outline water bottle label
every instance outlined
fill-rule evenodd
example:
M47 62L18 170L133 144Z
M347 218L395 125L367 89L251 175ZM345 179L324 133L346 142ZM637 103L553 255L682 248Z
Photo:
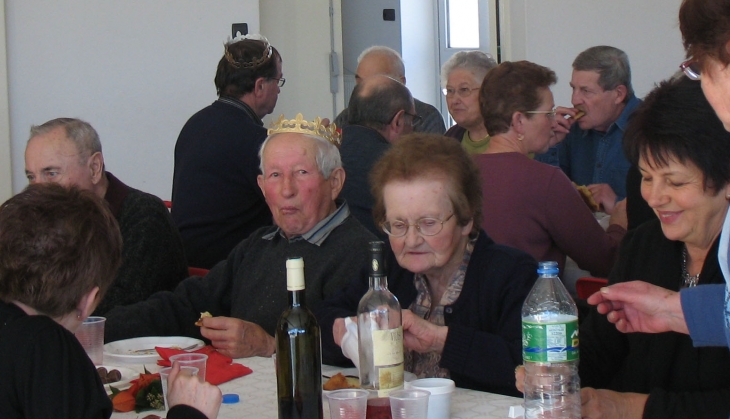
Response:
M522 319L522 326L523 360L526 362L565 362L579 360L579 339L578 322L576 317L576 320L563 323L539 323Z
M403 364L404 360L403 345L403 338L402 325L396 328L384 330L373 330L372 335L374 362L374 366L385 366L399 364Z

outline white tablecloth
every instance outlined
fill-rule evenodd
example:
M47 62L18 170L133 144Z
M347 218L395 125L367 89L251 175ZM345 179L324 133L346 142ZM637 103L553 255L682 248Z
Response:
M257 419L278 418L276 391L276 381L273 360L269 358L256 357L234 360L253 369L253 374L224 383L219 387L224 394L234 393L239 395L240 400L238 404L222 405L218 417L222 419L257 418ZM453 394L451 415L452 419L489 418L507 418L510 405L522 404L522 399L476 391L457 388ZM112 419L131 419L142 418L149 414L163 415L161 411L149 411L138 414L134 412L120 413L114 412ZM324 365L322 374L331 375L342 369ZM325 419L329 418L328 406L325 400ZM156 371L158 367L147 365L148 371ZM142 366L124 365L127 367L141 370Z

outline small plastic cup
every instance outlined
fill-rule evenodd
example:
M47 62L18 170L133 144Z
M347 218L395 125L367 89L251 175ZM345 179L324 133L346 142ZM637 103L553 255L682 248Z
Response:
M430 394L428 404L428 412L427 419L449 419L450 415L452 394L455 389L455 385L454 381L446 378L425 378L406 383L406 389L410 389L427 390Z
M163 395L165 412L169 411L169 406L167 401L168 383L168 378L172 367L164 367L159 372L163 391ZM194 376L198 375L199 371L196 367L185 366L181 366L180 374L188 374Z
M206 366L208 355L195 353L186 353L182 354L174 355L169 358L171 365L177 362L182 366L189 366L198 368L198 375L204 382L206 379Z
M334 391L326 395L329 401L330 415L330 419L366 419L367 401L369 393L367 390L357 389L343 389Z
M390 393L389 398L390 398L392 419L422 419L427 417L428 407L428 403L430 392L422 390L408 389L410 390L398 390Z
M106 319L105 317L93 316L86 318L76 331L75 335L91 360L96 365L103 365L104 328Z

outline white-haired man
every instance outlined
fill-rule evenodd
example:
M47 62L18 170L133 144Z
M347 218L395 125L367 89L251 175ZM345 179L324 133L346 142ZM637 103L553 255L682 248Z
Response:
M261 172L257 182L271 211L275 225L261 228L239 243L225 260L215 266L204 278L192 277L185 280L172 292L157 293L146 301L130 306L117 308L108 314L105 330L106 341L149 335L181 335L209 339L219 352L232 357L270 356L276 349L273 336L278 318L287 306L285 262L290 257L302 257L306 266L306 298L309 307L313 309L344 286L355 275L366 277L369 257L367 243L375 238L350 213L347 204L337 198L345 180L345 174L337 148L322 133L334 134L323 127L308 133L297 120L281 122L278 129L272 130L260 148ZM201 312L211 312L213 317L202 318L202 327L194 326Z

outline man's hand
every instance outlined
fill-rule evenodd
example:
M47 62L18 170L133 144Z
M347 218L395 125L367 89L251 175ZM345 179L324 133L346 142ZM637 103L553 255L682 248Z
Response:
M257 356L270 357L275 351L275 339L259 326L259 325L236 318L224 317L203 318L203 325L201 328L201 333L205 338L209 339L214 347L221 353L232 358L236 358Z
M689 334L682 310L679 293L641 281L632 281L612 285L604 288L590 296L587 300L588 304L596 305L599 313L606 314L609 321L615 324L617 329L624 333L640 332L647 333L658 333L672 331Z
M168 392L167 396L168 404L170 408L178 404L182 404L194 407L201 412L209 419L214 419L217 417L223 395L218 387L203 381L198 377L183 373L180 373L180 365L175 362L168 378Z
M616 203L617 196L609 184L604 183L600 184L595 184L587 185L587 187L591 192L595 201L600 205L607 214L612 214Z
M572 118L577 114L578 110L573 108L557 107L556 110L556 115L555 122L553 125L553 131L555 135L555 140L551 139L550 144L551 147L563 141L566 136L569 133L571 125L576 121Z
M415 315L409 310L402 310L403 336L405 348L421 353L431 352L442 353L448 331L448 327L435 325Z
M585 419L641 419L648 396L647 394L631 393L621 393L609 390L599 390L588 387L581 390L581 398L582 408L581 416Z

